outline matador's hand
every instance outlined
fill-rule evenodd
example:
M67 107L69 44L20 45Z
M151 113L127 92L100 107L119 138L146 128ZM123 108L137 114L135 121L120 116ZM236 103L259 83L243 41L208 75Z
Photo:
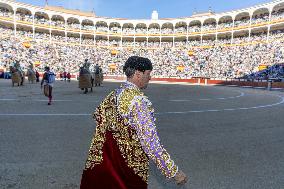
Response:
M174 178L177 185L182 185L186 183L188 179L185 173L183 173L180 169L176 174L176 176Z

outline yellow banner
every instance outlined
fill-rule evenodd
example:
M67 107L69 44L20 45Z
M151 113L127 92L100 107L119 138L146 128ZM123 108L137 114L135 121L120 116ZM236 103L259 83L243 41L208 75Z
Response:
M22 45L27 48L30 48L31 46L32 45L28 42L23 42Z
M193 50L189 50L188 53L189 56L194 56L195 54Z
M120 52L117 50L112 50L111 53L111 55L116 55Z
M109 68L115 70L116 68L116 64L109 64Z
M178 67L177 65L177 70L183 72L185 68L183 65L179 65Z
M259 65L258 68L259 72L260 71L267 69L268 66L266 65Z
M41 65L41 62L39 61L35 61L34 64L35 67L37 67Z

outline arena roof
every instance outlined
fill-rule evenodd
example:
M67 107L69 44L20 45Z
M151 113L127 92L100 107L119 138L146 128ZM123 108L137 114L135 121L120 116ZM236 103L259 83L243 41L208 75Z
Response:
M66 8L58 6L50 6L46 5L44 8L44 9L54 11L56 11L69 14L73 14L81 16L84 16L95 17L95 13L93 12L88 12L77 10L66 9Z
M229 12L224 12L216 13L211 11L200 13L193 13L193 15L187 17L171 18L161 18L158 20L165 21L179 20L182 19L206 19L211 16L215 17L221 17L224 15L238 15L244 12L251 12L258 9L271 7L271 5L276 6L277 4L277 8L284 7L284 0L276 0L269 2L265 3L261 3L253 6L241 9L228 11ZM130 19L126 18L108 17L97 16L94 12L87 12L78 10L68 9L58 6L46 6L42 7L24 3L19 2L16 0L0 0L1 3L8 3L9 5L13 4L17 6L22 6L26 8L30 8L38 10L39 9L60 13L74 15L89 17L107 19L123 20L136 21L141 21L139 20L146 21L151 20L149 19Z

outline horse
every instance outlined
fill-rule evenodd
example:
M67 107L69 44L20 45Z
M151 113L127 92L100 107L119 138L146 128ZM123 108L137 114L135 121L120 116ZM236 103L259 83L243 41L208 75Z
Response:
M14 84L16 83L19 85L17 86L23 85L24 79L24 73L20 71L14 67L10 67L11 74L12 84L13 88L14 86Z
M99 68L95 71L94 76L95 74L95 86L101 86L103 79L103 75L102 70L103 69Z
M93 84L94 80L93 76L89 70L83 67L81 69L80 67L79 78L79 88L81 88L81 90L85 90L84 93L85 95L88 91L88 88L90 88L92 93L93 89Z
M27 74L29 83L32 83L33 84L36 79L36 75L34 71L32 69L28 69Z

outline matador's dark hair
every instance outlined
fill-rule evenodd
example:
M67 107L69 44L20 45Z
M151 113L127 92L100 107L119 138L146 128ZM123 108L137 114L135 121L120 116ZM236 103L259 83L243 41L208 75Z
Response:
M127 75L125 76L130 77L135 73L132 72L137 70L143 72L147 70L152 70L153 68L151 61L147 58L136 56L132 56L128 58L123 67L123 72Z

